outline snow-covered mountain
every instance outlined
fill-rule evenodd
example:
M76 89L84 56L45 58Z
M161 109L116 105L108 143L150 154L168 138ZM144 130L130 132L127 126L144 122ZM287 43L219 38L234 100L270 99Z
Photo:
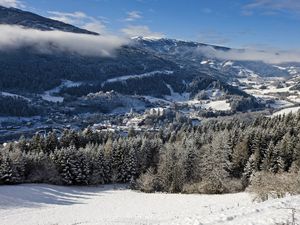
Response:
M296 70L292 70L291 65L287 64L282 66L273 65L259 61L242 61L222 60L205 53L208 51L212 52L216 51L225 53L233 49L225 47L209 45L202 43L178 40L170 39L153 39L138 37L133 39L133 42L142 49L146 49L154 54L157 54L177 63L184 68L195 68L204 71L209 71L210 74L219 75L223 75L227 79L230 77L246 76L256 74L263 77L288 76L292 74Z
M61 88L55 97L64 100L63 96L81 97L93 93L115 91L124 95L133 95L157 97L165 100L180 101L177 99L188 101L201 98L214 98L214 100L220 100L228 99L232 96L252 99L247 101L251 107L255 105L260 106L252 96L252 92L245 92L241 79L255 79L262 80L266 77L286 77L298 75L298 67L289 65L274 65L258 61L244 61L222 60L206 54L205 49L222 52L229 52L231 48L210 45L194 42L170 39L154 39L137 37L117 49L113 57L93 56L86 56L63 51L51 53L37 51L29 46L10 51L3 51L0 60L0 90L12 93L28 93L41 94L60 86L64 80L81 84L76 86ZM25 27L44 31L55 30L92 35L96 35L96 33L78 28L74 26L40 16L32 13L12 8L0 7L0 24L15 25L20 25ZM222 93L217 99L211 93Z

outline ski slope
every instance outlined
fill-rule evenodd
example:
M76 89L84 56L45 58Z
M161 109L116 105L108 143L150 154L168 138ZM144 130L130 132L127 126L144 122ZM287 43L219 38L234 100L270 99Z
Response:
M9 186L0 186L0 212L1 224L6 225L121 225L140 225L144 224L151 225L214 225L218 224L227 225L274 225L291 219L291 210L285 208L295 207L299 209L300 205L300 196L288 197L281 199L270 200L262 203L253 202L251 196L246 193L242 193L222 195L201 195L167 194L160 193L154 194L147 194L133 191L120 187L109 186L95 187L65 187L48 185L32 184L27 185ZM300 215L296 212L296 219L300 222Z
M162 74L169 75L174 73L174 71L164 70L162 71L154 71L142 74L134 75L120 76L109 79L102 83L102 87L107 83L111 83L125 81L131 79L139 78L150 77L158 74Z

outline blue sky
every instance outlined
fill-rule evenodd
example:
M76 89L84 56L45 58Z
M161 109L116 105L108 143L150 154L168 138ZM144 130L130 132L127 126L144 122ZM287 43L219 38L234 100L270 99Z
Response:
M131 36L140 35L158 37L165 37L196 41L233 47L277 48L284 49L300 48L300 0L22 0L18 1L14 0L0 0L4 4L8 4L19 7L50 17L74 24L75 25L99 31L101 33L116 33L121 35L125 34Z

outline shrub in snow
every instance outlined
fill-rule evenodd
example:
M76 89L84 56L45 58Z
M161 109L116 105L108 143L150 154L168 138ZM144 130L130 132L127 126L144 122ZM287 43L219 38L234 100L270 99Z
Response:
M271 198L281 198L287 195L294 195L300 193L300 175L297 173L283 173L275 174L268 172L260 172L254 174L251 180L250 186L248 190L256 194L256 200L265 201Z
M146 173L142 174L137 181L136 184L137 189L147 193L150 193L162 190L161 183L160 179L154 173L154 172L153 168L149 168Z

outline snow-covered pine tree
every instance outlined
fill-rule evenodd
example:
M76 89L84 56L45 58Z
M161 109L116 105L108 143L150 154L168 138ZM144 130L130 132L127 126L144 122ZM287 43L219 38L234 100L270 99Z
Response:
M71 172L71 168L70 155L66 148L61 148L63 149L56 149L52 155L51 156L53 161L56 166L59 173L62 181L63 183L68 185L72 185L74 181L74 176Z
M282 171L288 171L291 166L293 159L294 144L293 137L289 134L291 133L286 133L288 134L285 134L280 142L280 158L282 167Z
M29 145L27 143L26 138L22 135L19 140L17 144L17 147L23 152L28 152L29 150Z
M253 138L251 148L251 152L253 156L253 158L252 156L254 169L256 171L260 171L260 167L262 158L262 153L260 144L261 142L261 133L257 132L254 136L254 140Z
M2 153L0 156L0 184L9 184L14 182L12 182L13 178L13 170L11 165L12 163L10 159L9 159L7 155L4 156Z
M284 169L284 163L280 155L281 147L281 146L280 142L275 145L273 152L271 156L270 165L269 171L274 173L278 173L279 171L283 171Z
M201 158L201 167L200 169L203 182L206 182L208 184L206 188L208 192L213 193L223 193L226 189L225 185L226 181L230 174L229 174L231 166L229 159L229 155L230 149L228 145L228 134L225 130L225 132L220 132L215 135L210 145L206 147L203 154Z
M31 149L36 152L39 153L37 152L43 151L44 147L44 138L40 136L42 135L37 134L35 135L34 135L30 142L30 149Z
M243 136L245 137L241 137L241 138L237 143L233 150L233 152L231 158L232 163L231 168L231 174L235 177L240 178L242 175L245 167L248 161L249 157L249 152L250 152L248 147L249 145L249 139L247 135Z
M55 132L50 132L47 137L46 140L45 149L45 153L49 154L55 150L58 146L58 140Z
M24 181L25 169L25 163L24 156L20 150L17 150L12 152L2 153L0 156L0 183L9 184L11 184L20 183Z
M183 154L183 162L182 162L184 182L187 183L194 182L200 178L198 174L199 174L199 166L198 168L199 163L199 159L197 154L197 150L195 144L191 141L189 141L185 143L185 151L181 154Z
M244 169L244 171L242 175L242 185L243 183L244 187L247 187L251 181L252 176L257 172L256 160L255 157L256 157L255 154L252 154L249 159Z
M265 151L264 157L262 161L262 164L261 169L265 171L269 171L269 170L271 166L272 155L274 152L275 146L273 140L271 140L266 150Z
M293 172L299 173L300 171L300 142L298 142L295 146L293 154L293 161L290 171Z
M84 151L83 149L76 150L76 148L75 147L71 147L70 152L71 152L70 156L71 167L71 171L74 176L75 181L74 179L73 183L82 185L83 184L88 184L88 183L90 179L90 161L87 160L87 156Z
M114 182L123 182L125 179L126 181L126 172L124 164L125 158L124 150L122 147L122 143L121 139L117 141L114 141L113 146L111 158L111 163L113 176L114 178Z
M102 146L96 145L88 145L87 147L86 145L85 151L87 151L90 156L91 166L91 174L90 179L92 184L104 184L110 181L109 176L109 172L107 163L104 155Z
M133 148L131 148L127 156L126 157L125 166L126 164L126 181L128 182L134 180L138 177L138 169L137 154L136 150Z

